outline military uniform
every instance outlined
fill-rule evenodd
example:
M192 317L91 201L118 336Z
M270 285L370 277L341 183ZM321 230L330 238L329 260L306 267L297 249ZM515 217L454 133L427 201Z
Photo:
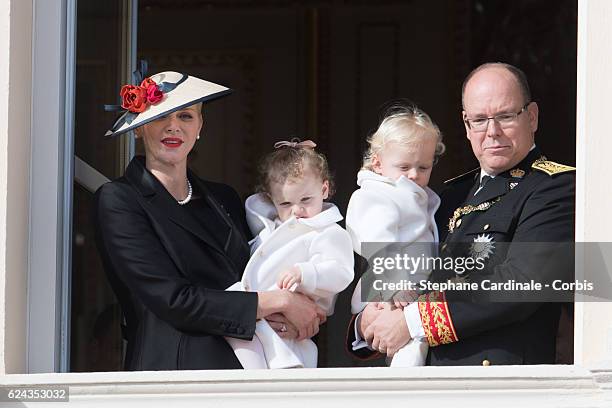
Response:
M555 245L524 244L529 243L570 243L574 241L575 179L574 168L547 161L536 146L516 167L494 177L475 195L480 183L480 168L449 181L441 195L442 204L436 215L441 245L440 256L485 256L490 263L484 271L473 270L461 279L478 282L493 275L500 280L508 279L550 281L555 277L564 281L573 280L573 251L554 252ZM466 291L429 292L421 297L417 306L430 347L426 364L433 365L548 364L555 361L555 341L561 307L561 303L541 302L473 302ZM434 271L432 279L440 281L453 277L441 271ZM361 358L368 357L371 351L362 349L353 353ZM352 330L348 331L347 345L350 349ZM558 261L551 265L550 259Z

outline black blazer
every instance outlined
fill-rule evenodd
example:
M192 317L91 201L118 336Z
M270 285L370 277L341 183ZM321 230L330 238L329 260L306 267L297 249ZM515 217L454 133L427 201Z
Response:
M218 369L242 368L223 336L227 336L250 340L254 334L258 296L254 293L228 292L223 290L240 279L249 256L249 249L246 241L247 231L242 203L235 191L226 185L203 181L189 171L188 176L195 190L202 193L202 198L211 209L208 217L217 217L210 223L219 227L214 232L175 201L159 181L145 168L143 157L137 157L131 161L123 177L104 185L96 192L94 206L97 244L108 277L121 305L126 321L125 336L128 342L125 364L127 370Z
M435 216L440 234L441 257L471 256L470 251L475 240L485 238L492 241L491 252L483 272L473 271L465 278L472 282L481 282L484 278L502 282L510 280L551 282L555 279L571 282L574 278L575 173L571 171L550 175L532 168L532 163L543 155L536 146L515 169L500 174L490 181L474 197L480 178L480 169L448 183L448 188L441 193L442 204ZM547 289L533 292L505 292L501 294L513 300L525 295L527 301L501 302L495 300L480 302L466 300L467 292L447 292L447 298L449 311L458 341L429 348L427 365L481 365L486 360L492 365L551 364L555 362L556 338L561 308L560 300L569 299ZM474 211L461 217L462 222L450 233L449 220L456 208L467 205L475 205L496 199L500 200L484 211ZM442 280L446 277L441 273L433 279ZM490 291L486 296L501 296Z

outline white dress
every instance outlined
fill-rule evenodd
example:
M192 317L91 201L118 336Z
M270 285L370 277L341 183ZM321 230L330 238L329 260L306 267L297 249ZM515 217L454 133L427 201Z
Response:
M251 257L245 269L242 280L227 290L264 291L279 289L276 282L280 272L295 265L302 271L302 283L291 289L305 294L312 298L329 316L333 313L335 300L338 294L352 282L354 275L353 267L354 263L351 239L348 233L336 223L343 219L338 208L330 203L324 203L322 212L312 217L296 219L294 216L281 223L278 219L275 207L259 193L247 198L245 205L248 223L252 232L258 236L251 242ZM226 338L236 353L244 368L275 368L316 367L317 359L317 347L310 339L299 341L282 339L263 318L257 322L253 342L232 338Z
M371 254L364 254L364 243L376 242L381 243L403 243L404 253L409 253L411 244L416 252L412 256L436 256L435 247L438 241L438 235L434 215L440 204L440 199L434 191L427 187L423 188L403 176L393 180L368 170L361 170L358 174L357 184L361 187L352 194L347 211L346 226L352 240L354 252L366 257ZM428 347L427 342L412 340L393 357L391 366L417 366L424 365ZM360 313L367 304L362 300L361 279L353 294L351 305L352 314ZM430 270L419 269L420 276L410 278L415 282L428 277Z

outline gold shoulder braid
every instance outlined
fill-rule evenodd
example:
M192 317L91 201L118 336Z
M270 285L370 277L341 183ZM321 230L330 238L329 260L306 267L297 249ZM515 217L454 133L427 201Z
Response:
M534 169L541 171L551 176L562 173L566 172L575 171L575 167L573 167L547 160L545 156L542 156L534 162L531 167Z
M462 207L458 208L454 211L453 216L449 219L448 228L450 233L454 233L453 232L456 226L457 221L463 216L471 213L477 211L485 211L489 209L492 205L501 200L501 196L493 200L483 202L475 206L473 205L469 205Z

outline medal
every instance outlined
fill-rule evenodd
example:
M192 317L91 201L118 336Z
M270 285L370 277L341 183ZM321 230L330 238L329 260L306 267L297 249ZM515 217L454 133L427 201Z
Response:
M474 242L470 245L470 256L475 259L479 258L484 259L489 258L495 248L495 245L492 237L488 234L482 234L474 238Z
M496 199L490 201L486 201L475 206L473 205L469 205L462 207L458 208L454 211L453 216L449 219L448 228L450 233L453 233L454 229L460 225L460 217L471 213L477 211L485 211L489 209L492 205L500 201L501 197L497 197Z
M514 169L510 171L510 175L514 178L523 178L525 174L525 171L521 169L517 168Z

